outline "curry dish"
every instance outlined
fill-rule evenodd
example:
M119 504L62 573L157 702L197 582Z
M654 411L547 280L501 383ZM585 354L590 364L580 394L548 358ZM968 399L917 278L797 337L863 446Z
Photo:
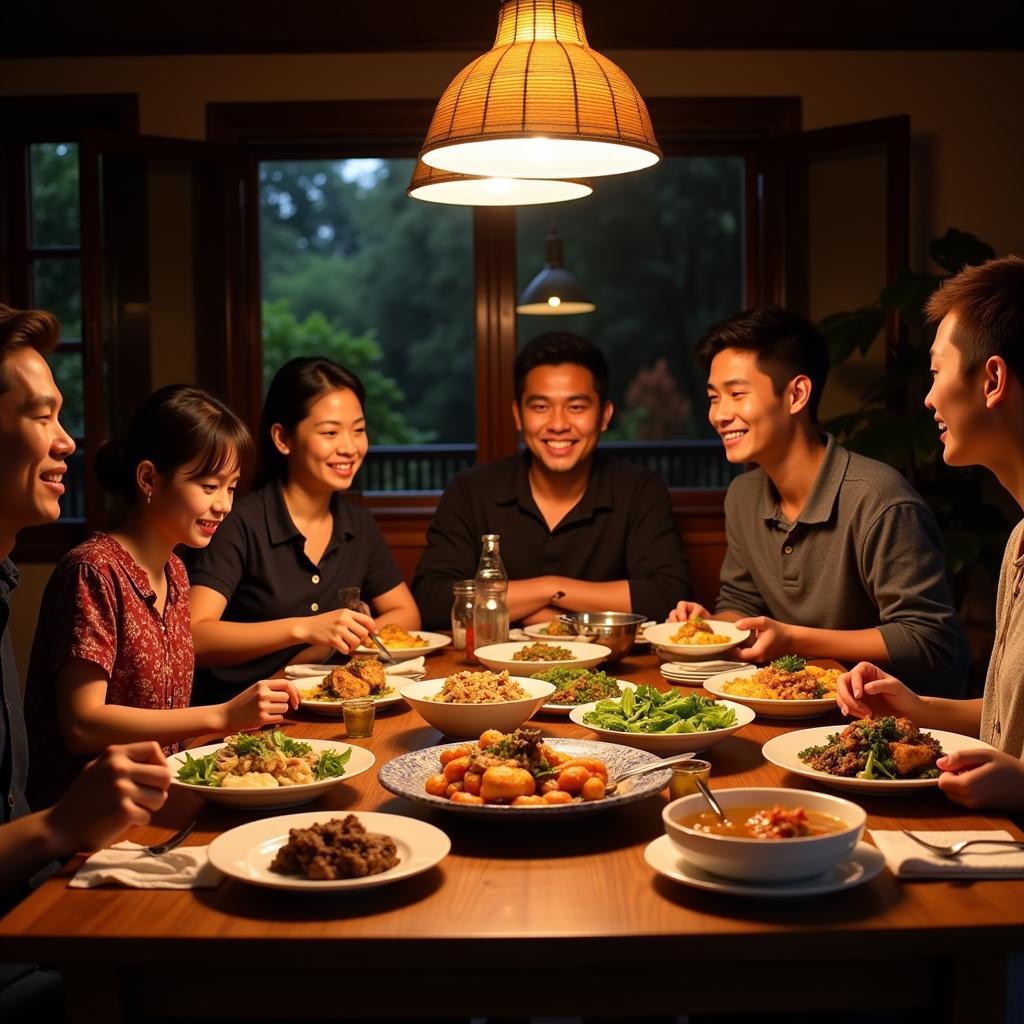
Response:
M755 699L776 700L809 700L836 697L840 671L806 664L804 659L791 655L779 658L750 676L739 677L723 684L721 689L727 694Z
M700 645L707 645L729 643L733 638L723 635L715 634L706 621L698 615L693 615L669 638L669 642L687 645L693 644Z

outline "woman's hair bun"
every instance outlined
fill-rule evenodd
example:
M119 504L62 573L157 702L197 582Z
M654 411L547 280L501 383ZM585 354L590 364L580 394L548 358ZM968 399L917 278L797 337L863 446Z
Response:
M118 437L113 437L103 441L95 455L94 468L99 483L107 492L124 497L131 497L134 491L134 476L135 466L132 462L123 439Z

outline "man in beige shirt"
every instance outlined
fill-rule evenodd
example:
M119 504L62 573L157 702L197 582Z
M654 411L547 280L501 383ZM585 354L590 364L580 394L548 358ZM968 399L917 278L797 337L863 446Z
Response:
M932 386L925 400L938 425L945 463L955 466L982 465L989 468L1024 510L1024 257L1010 256L961 271L932 295L925 309L930 321L940 323L931 352ZM1011 809L1024 806L1024 623L1022 523L1014 529L1005 551L999 585L995 641L983 699L957 700L918 696L900 681L869 662L862 662L839 681L839 701L844 713L859 716L893 714L908 717L921 726L978 736L993 747L958 752L938 759L939 785L950 799L971 808L986 807Z

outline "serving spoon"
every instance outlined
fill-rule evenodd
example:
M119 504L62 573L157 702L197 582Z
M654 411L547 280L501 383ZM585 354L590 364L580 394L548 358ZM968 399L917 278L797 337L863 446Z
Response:
M693 759L692 753L686 753L643 764L636 767L624 770L606 783L605 796L613 793L621 782L628 778L662 769L677 763L685 762Z
M720 821L725 821L726 817L721 807L704 780L696 776L694 783Z

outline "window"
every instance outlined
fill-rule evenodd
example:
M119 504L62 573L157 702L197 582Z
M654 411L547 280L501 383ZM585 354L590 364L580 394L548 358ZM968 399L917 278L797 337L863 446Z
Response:
M333 358L355 372L365 385L374 458L366 463L360 483L367 490L421 490L444 486L450 463L471 464L474 456L472 210L410 201L405 194L414 161L365 157L333 160L260 162L261 343L264 389L282 363L297 355L319 354Z

